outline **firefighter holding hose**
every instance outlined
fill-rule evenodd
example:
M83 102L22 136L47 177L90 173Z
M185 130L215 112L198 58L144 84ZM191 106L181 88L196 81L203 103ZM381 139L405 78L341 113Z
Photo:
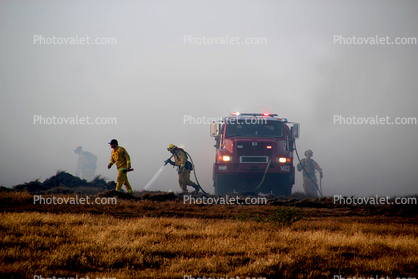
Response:
M305 151L305 154L306 158L303 158L299 164L297 165L297 169L299 172L303 170L303 184L304 190L306 194L311 195L317 197L317 191L319 191L317 180L315 173L316 169L319 173L321 179L323 176L323 172L319 165L311 158L313 155L312 149L311 151L310 149Z
M190 173L193 169L193 165L189 162L185 151L181 148L178 147L173 144L170 144L167 149L168 151L172 153L175 161L174 162L169 159L165 162L174 166L178 166L178 170L179 180L178 180L180 187L184 193L188 193L187 187L188 185L194 187L196 193L199 191L200 187L198 184L190 180Z
M109 143L111 148L112 148L111 159L110 163L108 165L108 170L116 163L117 168L118 172L116 191L120 191L124 184L127 190L131 195L133 192L132 188L128 180L127 172L132 170L131 165L130 157L125 148L118 146L118 142L116 139L112 139Z

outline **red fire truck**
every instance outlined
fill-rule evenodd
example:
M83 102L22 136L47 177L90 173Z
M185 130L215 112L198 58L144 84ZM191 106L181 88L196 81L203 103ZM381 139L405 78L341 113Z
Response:
M211 124L211 136L215 138L216 156L213 168L213 177L215 194L240 193L248 192L268 194L270 193L276 196L290 195L295 179L295 170L293 163L294 140L299 137L299 123L288 122L286 118L279 118L277 114L243 113L234 113L230 116L225 117L220 121Z

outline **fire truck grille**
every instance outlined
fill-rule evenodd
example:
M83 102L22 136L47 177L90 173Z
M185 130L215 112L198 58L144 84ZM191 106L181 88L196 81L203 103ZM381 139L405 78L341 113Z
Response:
M267 145L271 146L271 144L262 143L256 142L256 146L255 144L254 146L252 142L237 142L237 155L240 156L271 156L272 154L272 149L267 149Z
M240 156L240 163L267 163L268 161L268 157L266 156Z

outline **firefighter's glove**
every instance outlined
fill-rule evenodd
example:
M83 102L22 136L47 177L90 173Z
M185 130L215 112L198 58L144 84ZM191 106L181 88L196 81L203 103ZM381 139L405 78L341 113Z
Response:
M107 167L109 170L111 168L113 164L109 163Z
M185 168L180 166L178 169L178 174L181 174L183 171L184 169Z

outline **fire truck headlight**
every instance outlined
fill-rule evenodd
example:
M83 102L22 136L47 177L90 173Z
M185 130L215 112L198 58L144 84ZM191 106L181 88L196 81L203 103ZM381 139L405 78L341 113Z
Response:
M223 156L222 159L223 161L227 162L231 161L231 157L229 156Z
M279 160L278 161L281 163L286 163L287 159L288 158L281 157L277 159Z

